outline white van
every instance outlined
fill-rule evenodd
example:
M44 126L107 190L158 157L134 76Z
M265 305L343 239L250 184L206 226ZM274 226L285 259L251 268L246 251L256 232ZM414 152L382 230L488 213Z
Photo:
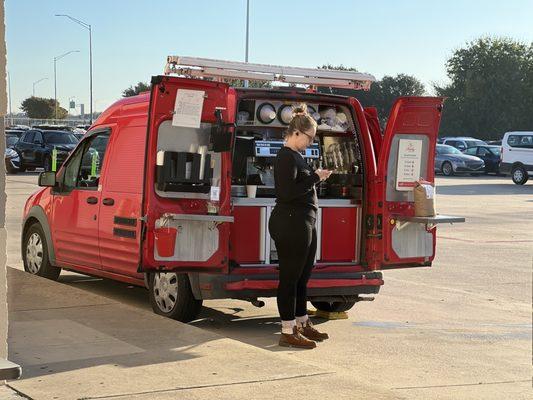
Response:
M533 131L522 131L520 132L506 132L502 140L502 146L501 157L500 172L504 174L511 174L512 179L515 184L522 185L528 181L530 175L533 175Z

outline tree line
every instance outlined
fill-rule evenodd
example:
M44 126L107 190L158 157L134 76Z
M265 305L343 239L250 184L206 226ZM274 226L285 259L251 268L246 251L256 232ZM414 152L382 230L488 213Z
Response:
M526 44L509 38L499 38L483 37L468 43L462 48L455 50L446 63L446 71L449 82L443 85L432 84L432 94L446 98L440 129L440 136L472 136L484 139L500 139L504 132L512 130L533 130L533 43ZM401 73L394 76L386 76L374 83L369 91L358 91L347 89L328 88L320 87L318 92L354 96L365 106L372 106L377 108L381 124L385 126L392 104L397 97L428 95L429 91L420 80L411 75ZM55 100L30 97L22 103L22 110L31 118L54 118ZM139 82L122 91L123 98L150 90L150 83ZM319 68L358 71L355 67L324 65ZM270 87L270 82L250 81L250 87ZM58 118L64 118L67 114L64 108L58 107ZM232 80L228 82L234 86L243 86L243 80Z

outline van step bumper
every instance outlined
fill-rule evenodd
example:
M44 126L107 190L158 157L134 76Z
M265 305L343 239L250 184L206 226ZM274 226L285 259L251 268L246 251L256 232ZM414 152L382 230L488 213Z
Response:
M360 286L380 286L384 284L383 279L310 279L307 284L308 289L315 288L353 287ZM226 290L268 290L277 289L278 284L278 280L242 280L244 281L230 282L225 285Z
M194 294L197 299L221 299L226 298L245 299L261 297L275 297L277 293L278 282L277 275L269 274L262 275L248 276L194 274L190 276ZM313 274L308 282L307 289L307 297L356 296L362 294L377 294L384 283L382 273L378 271L340 274L339 273Z

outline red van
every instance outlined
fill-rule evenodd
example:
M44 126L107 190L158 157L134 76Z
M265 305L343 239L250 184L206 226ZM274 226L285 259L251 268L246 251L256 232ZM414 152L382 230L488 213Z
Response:
M383 282L382 270L430 266L435 256L436 224L442 222L461 222L461 218L439 216L431 218L414 217L413 184L419 178L434 182L434 153L444 99L429 97L400 97L393 106L385 132L381 132L375 108L364 108L356 98L317 92L316 87L369 89L373 76L354 72L296 68L169 56L165 75L152 77L151 92L119 100L100 115L57 173L45 172L38 177L41 188L28 199L23 212L22 255L26 272L56 280L63 269L147 287L154 312L186 322L196 318L204 299L236 298L249 301L258 306L265 304L257 298L276 296L278 269L276 248L266 226L274 203L273 163L295 103L305 103L318 123L317 141L301 155L314 167L333 169L332 177L318 186L319 208L317 221L318 245L315 267L308 286L308 298L318 310L345 311L370 294L377 294ZM229 79L260 80L290 84L265 88L235 88L224 82Z

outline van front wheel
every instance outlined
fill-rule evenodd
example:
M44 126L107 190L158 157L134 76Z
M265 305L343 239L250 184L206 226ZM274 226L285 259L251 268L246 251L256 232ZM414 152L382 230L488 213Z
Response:
M153 310L156 314L162 315L182 322L189 322L195 319L201 310L202 304L202 300L195 299L191 288L188 276L185 274L179 274L171 272L158 272L150 274L148 281L150 302Z
M24 269L28 273L53 280L57 280L60 274L61 269L52 265L49 259L46 238L43 229L39 223L35 223L29 227L25 234L23 245L22 253Z

